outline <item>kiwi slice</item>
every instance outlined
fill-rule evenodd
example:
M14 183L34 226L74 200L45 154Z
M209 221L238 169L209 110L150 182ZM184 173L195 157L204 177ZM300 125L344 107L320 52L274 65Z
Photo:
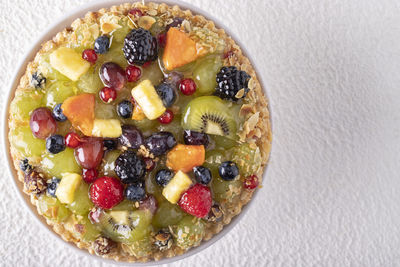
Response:
M133 211L121 210L114 211L103 212L99 219L99 223L102 229L103 234L117 242L121 242L129 244L136 241L140 240L150 233L151 227L152 213L148 210L137 210Z
M182 128L199 132L204 132L208 134L224 136L231 139L236 139L237 125L232 110L229 108L227 103L216 96L201 96L203 97L198 97L189 102L183 113L182 120Z

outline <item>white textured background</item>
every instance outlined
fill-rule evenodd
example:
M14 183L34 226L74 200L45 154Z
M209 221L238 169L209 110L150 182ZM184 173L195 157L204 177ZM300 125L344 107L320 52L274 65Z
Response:
M237 34L254 57L267 86L273 111L274 127L273 155L265 184L252 208L240 223L228 235L211 247L197 255L176 263L176 266L400 266L400 23L400 2L396 0L256 0L248 1L226 0L190 0L189 2L217 16ZM4 167L0 165L0 266L106 266L89 258L74 254L72 250L57 243L41 228L21 206ZM1 92L4 95L16 63L45 28L66 12L87 2L83 0L31 0L27 1L0 0L0 65L2 69L0 76Z

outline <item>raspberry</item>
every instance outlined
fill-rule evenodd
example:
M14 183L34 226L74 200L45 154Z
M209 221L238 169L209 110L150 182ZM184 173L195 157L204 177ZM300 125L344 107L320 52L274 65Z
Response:
M115 206L122 201L124 197L123 194L124 189L122 184L118 179L111 177L104 176L98 179L91 185L90 190L90 197L92 202L97 206L104 209L110 209Z
M251 175L253 176L250 176L246 178L245 179L243 184L244 188L249 189L251 190L256 188L259 184L259 180L257 176L255 175Z
M197 184L187 190L181 197L178 203L182 210L194 216L201 218L205 217L209 212L211 208L212 203L211 190L206 186L201 184Z

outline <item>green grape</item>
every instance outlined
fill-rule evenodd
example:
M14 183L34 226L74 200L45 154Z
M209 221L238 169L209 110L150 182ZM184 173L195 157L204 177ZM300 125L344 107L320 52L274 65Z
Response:
M63 136L64 136L71 131L72 126L71 122L67 120L68 121L62 122L58 122L57 125L57 134L59 134Z
M262 162L260 150L255 144L251 145L247 144L248 143L244 143L234 148L233 156L232 160L236 163L239 168L240 174L246 177L254 174L258 171L261 166L261 162Z
M103 119L108 119L117 118L116 107L113 105L107 104L99 100L100 101L96 101L95 116L96 118Z
M168 124L160 124L158 128L157 127L158 131L167 131L172 133L179 143L183 143L183 130L181 126L181 117L178 113L177 115L175 115L172 122Z
M59 202L57 198L54 198L43 194L39 197L38 202L38 208L41 214L43 214L46 218L60 222L64 221L70 216L71 212L60 202Z
M101 65L106 62L112 62L116 63L121 67L124 69L128 66L127 60L125 58L122 50L123 46L123 43L114 43L108 52L104 54L99 55L98 62L96 63Z
M155 24L154 22L153 24L149 30L153 36L156 36L164 31L165 31L164 23L160 20L159 19L158 17L154 17L156 20Z
M41 156L41 154L45 152L45 140L39 139L34 137L29 126L23 126L12 130L11 135L11 142L16 149L20 152L26 157L37 157Z
M165 201L159 206L155 215L153 219L153 224L155 227L162 228L174 225L178 223L185 215L185 214L179 207L179 206L173 204L167 201Z
M159 203L165 200L163 196L162 195L162 189L156 183L154 178L155 174L154 170L153 172L150 173L146 175L145 181L145 185L146 191L148 194L152 194L157 200Z
M75 230L74 232L77 236L79 238L86 242L91 242L95 240L101 234L98 228L90 222L90 220L85 216L80 216L78 222L75 226Z
M56 104L63 103L66 98L76 95L78 92L78 90L73 82L67 81L61 81L59 82L55 82L50 85L46 92L45 100L46 102L46 106L53 108Z
M144 135L150 134L155 131L156 128L159 124L157 120L153 120L143 119L144 120L136 121L132 121L135 126L140 130L141 130Z
M188 215L181 220L173 229L173 233L176 240L176 244L183 249L187 249L199 245L203 238L205 233L203 224L201 219Z
M81 92L97 94L103 87L104 86L99 76L99 69L94 66L92 66L87 72L80 77L76 84L78 88Z
M89 192L88 194L89 186L83 181L82 181L77 189L74 194L74 201L70 204L66 206L70 209L70 210L76 214L81 215L87 215L91 208L93 208L93 204L89 198Z
M220 202L231 201L238 195L240 194L242 187L242 182L238 179L231 181L226 181L220 178L218 174L213 171L213 178L211 184L212 191L213 193L213 197L216 201Z
M115 30L112 34L112 41L111 48L113 49L115 45L123 44L124 40L126 36L131 30L128 26L123 23L122 22L121 28Z
M196 66L193 73L194 79L196 83L197 87L196 95L208 95L212 94L215 90L216 86L216 76L222 66L222 61L220 55L212 55L214 56L209 56L201 60Z
M136 241L129 245L125 245L124 243L124 248L127 252L136 257L145 257L152 253L152 240L150 234L147 234L143 239Z
M131 211L136 210L135 205L134 207L134 202L130 201L125 199L126 200L124 200L120 203L112 208L113 212L115 210L119 211L123 211L126 210Z
M212 170L218 170L219 165L223 162L229 159L229 155L227 155L227 152L223 150L219 150L215 149L216 150L206 151L205 164L209 168Z
M214 141L217 147L225 149L230 149L234 147L237 143L236 141L229 138L223 137L225 136L211 135L211 137Z
M33 91L27 91L16 95L10 106L10 114L15 118L20 120L29 121L31 111L32 111L42 106L42 102L44 94L40 91L39 90L35 90Z
M141 77L139 81L140 82L147 79L151 81L154 86L156 86L161 83L164 78L164 74L162 72L160 68L157 60L155 61L154 61L148 66L144 68L142 68L142 73Z
M103 175L108 176L116 176L115 171L114 173L115 161L117 159L121 152L118 150L112 150L107 152L106 153L103 159L102 164L100 168L103 172Z
M44 154L42 158L41 165L44 171L50 176L61 177L63 173L81 173L81 169L77 162L76 162L74 154L74 150L70 148L66 148L65 150L57 154L52 154L48 153Z

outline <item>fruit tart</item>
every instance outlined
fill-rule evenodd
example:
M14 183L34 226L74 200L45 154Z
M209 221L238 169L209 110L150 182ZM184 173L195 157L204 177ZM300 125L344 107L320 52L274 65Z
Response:
M87 14L43 45L21 79L9 109L9 137L11 154L20 181L24 183L24 191L50 226L65 240L75 243L77 247L106 258L129 262L156 260L182 254L214 236L238 214L260 185L263 171L268 159L271 141L271 131L267 102L253 67L238 45L221 29L216 28L212 21L175 6L151 3L127 3Z

